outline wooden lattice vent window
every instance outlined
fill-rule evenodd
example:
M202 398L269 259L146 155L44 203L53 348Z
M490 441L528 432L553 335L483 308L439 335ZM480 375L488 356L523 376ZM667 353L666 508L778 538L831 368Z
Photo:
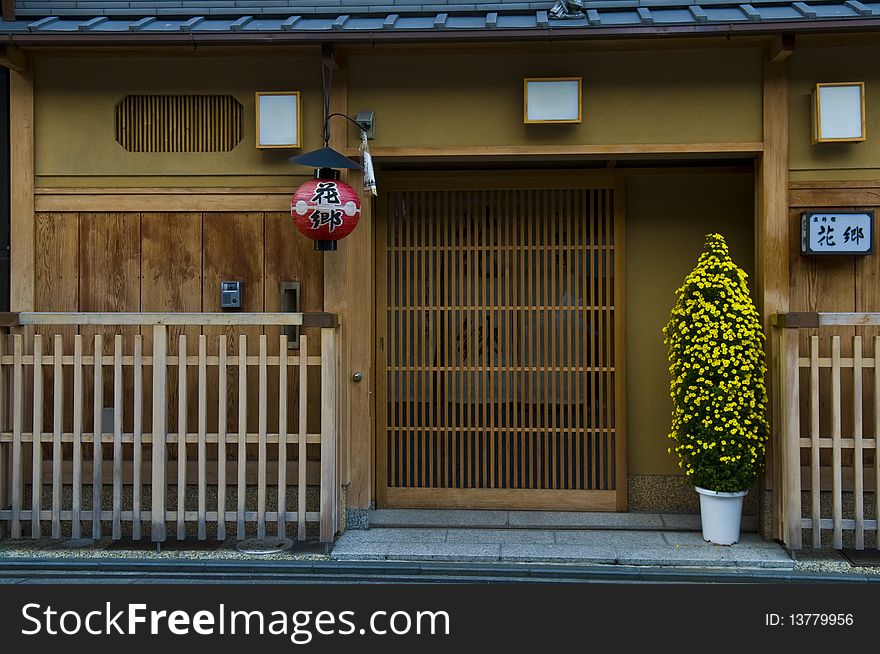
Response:
M242 140L243 129L242 125L243 107L232 95L128 95L117 104L115 114L115 137L117 142L130 152L229 152Z

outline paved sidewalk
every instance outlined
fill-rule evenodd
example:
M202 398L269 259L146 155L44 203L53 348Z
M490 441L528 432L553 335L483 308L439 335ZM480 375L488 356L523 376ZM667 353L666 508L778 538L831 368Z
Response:
M598 529L526 529L385 527L346 531L338 540L331 554L332 559L340 561L443 561L476 562L602 564L658 566L689 566L794 569L795 561L778 543L764 541L757 533L743 533L740 543L732 546L719 546L704 542L699 532L656 528L652 530Z

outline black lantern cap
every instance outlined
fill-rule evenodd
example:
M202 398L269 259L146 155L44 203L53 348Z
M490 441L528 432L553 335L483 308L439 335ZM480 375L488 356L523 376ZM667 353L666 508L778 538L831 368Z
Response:
M325 147L318 150L300 154L290 158L289 161L293 163L314 168L353 169L362 169L361 165L329 147Z

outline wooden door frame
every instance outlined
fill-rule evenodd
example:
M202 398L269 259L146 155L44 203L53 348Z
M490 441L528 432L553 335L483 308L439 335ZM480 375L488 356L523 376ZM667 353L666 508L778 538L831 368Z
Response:
M597 494L606 493L599 504L602 510L626 511L628 507L626 404L625 282L625 176L617 174L609 175L606 171L538 170L482 170L475 173L455 171L404 171L380 174L379 185L381 191L377 200L373 238L374 275L373 292L374 337L373 342L374 400L373 425L373 495L378 509L387 505L386 463L380 460L379 438L387 434L387 415L379 400L387 395L380 392L380 385L385 385L385 362L381 360L379 340L385 337L385 313L378 304L386 279L384 248L386 247L384 230L377 228L385 225L388 192L409 190L512 190L530 188L549 189L611 189L613 193L614 257L614 364L616 372L614 382L615 468L616 489L607 491L588 491ZM513 500L511 508L535 509L533 497L540 504L550 496L561 510L577 510L581 508L584 491L528 489L522 491L522 497L511 496L512 490L500 491ZM446 489L448 497L443 508L497 508L497 504L490 499L494 489ZM425 489L426 496L430 497L431 489Z

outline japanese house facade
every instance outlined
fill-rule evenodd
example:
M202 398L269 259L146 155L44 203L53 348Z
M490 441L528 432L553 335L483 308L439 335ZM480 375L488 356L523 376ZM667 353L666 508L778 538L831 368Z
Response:
M16 434L46 430L42 456L49 458L55 429L66 462L79 433L103 433L103 485L116 475L115 446L122 478L107 505L136 516L124 487L160 484L192 486L193 506L177 497L177 524L224 522L206 485L223 484L226 431L243 433L239 454L259 467L230 466L228 484L243 488L261 485L247 524L266 519L266 497L291 462L286 484L316 486L323 467L332 466L337 531L372 507L696 512L696 496L666 448L670 409L666 352L661 334L678 285L697 260L706 233L722 233L744 269L770 335L773 313L880 311L878 256L802 256L799 221L802 211L875 210L880 202L880 3L842 2L611 0L585 3L495 2L404 4L341 0L330 2L83 1L3 1L3 59L9 90L10 311L24 316L55 312L67 316L54 331L35 319L19 354L34 366L32 333L42 334L42 357L60 343L74 367L104 347L102 378L87 367L80 397L52 384L53 361L44 366L46 394L37 408L24 396L23 422L15 432L13 411L4 416L5 511L20 484L19 501L50 493L54 474L48 461L28 459L22 478L12 472ZM333 252L317 252L290 222L290 197L313 173L288 158L321 147L325 96L332 113L373 112L378 197L362 193L361 223ZM167 328L169 401L160 411L133 396L157 381L151 372L135 382L136 352L158 346L155 315L219 314L222 281L241 281L243 314L302 312L304 324L192 322ZM811 121L816 84L863 82L866 141L813 144ZM580 123L529 123L523 117L526 78L580 78ZM775 415L768 471L746 505L769 538L784 536L783 416ZM300 148L258 148L257 93L299 92ZM289 403L278 399L279 367L303 355L291 326L336 331L332 350L309 337L303 367L332 364L336 382L329 398L291 370ZM154 440L136 440L138 411L175 433L185 423L189 446L161 450L177 467L160 476L132 471L158 455ZM359 132L336 116L329 121L329 145L358 161ZM874 517L875 446L865 445L864 520ZM144 316L119 328L78 322L71 315L120 313ZM229 365L241 388L219 381L245 335L253 361ZM60 488L95 481L92 472L59 471ZM317 435L333 422L336 446L328 452ZM121 343L119 391L112 381L116 335ZM303 443L281 449L287 422ZM349 170L342 178L361 192L363 173ZM3 354L7 372L17 366L12 341ZM785 390L774 363L768 378L776 391ZM43 463L45 472L35 494L30 474ZM25 456L34 440L18 437ZM91 442L82 460L94 462Z

